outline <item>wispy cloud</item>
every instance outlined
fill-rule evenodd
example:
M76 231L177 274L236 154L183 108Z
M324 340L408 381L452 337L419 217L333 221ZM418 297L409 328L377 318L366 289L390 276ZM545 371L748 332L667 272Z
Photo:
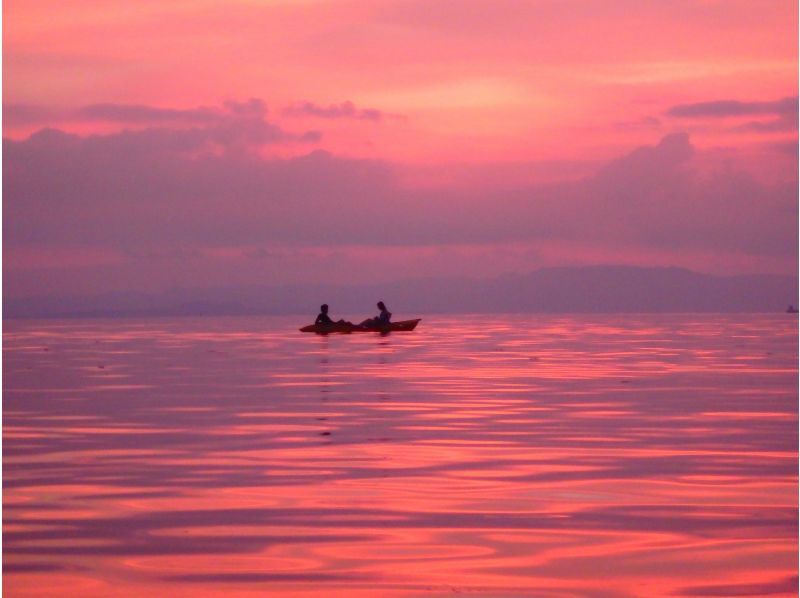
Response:
M117 136L127 138L129 142L163 149L199 149L204 143L212 142L224 147L245 143L258 146L271 143L290 142L312 143L321 140L321 133L317 131L291 132L267 120L267 107L263 100L255 98L243 102L229 101L220 106L187 108L168 108L137 104L102 103L84 106L77 109L63 109L59 110L33 105L6 105L6 116L15 124L60 126L61 124L102 122L127 127ZM114 135L101 139L114 140Z
M665 112L666 116L683 120L723 122L726 132L743 132L764 134L794 132L798 131L798 97L794 96L772 101L755 101L721 100L674 105ZM729 121L734 121L734 126L728 125Z
M314 117L328 119L348 119L365 120L377 122L381 121L385 116L383 112L379 110L371 108L357 108L352 101L346 101L339 104L334 104L326 106L321 106L311 102L302 102L294 104L284 109L283 113L288 116L301 116Z
M726 118L763 115L771 115L784 116L798 113L798 96L793 96L774 101L745 102L736 100L720 100L696 103L680 104L672 107L665 112L668 116L680 118Z
M261 99L251 99L245 102L227 101L220 107L201 107L186 109L163 108L137 104L124 104L106 103L89 105L78 109L71 115L75 120L92 121L102 121L131 124L213 124L234 118L250 118L263 119L268 111L265 104Z

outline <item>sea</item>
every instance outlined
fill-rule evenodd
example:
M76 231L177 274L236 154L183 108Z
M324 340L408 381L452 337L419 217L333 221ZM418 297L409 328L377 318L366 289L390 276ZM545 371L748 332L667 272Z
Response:
M3 323L3 590L7 597L393 596L586 597L725 596L797 596L798 583L798 318L792 314L426 315L413 333L300 334L301 316L54 320L8 320Z

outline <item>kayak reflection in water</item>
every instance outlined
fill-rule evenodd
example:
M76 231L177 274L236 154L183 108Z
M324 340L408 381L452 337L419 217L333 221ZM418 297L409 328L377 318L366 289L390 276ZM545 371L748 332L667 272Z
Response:
M380 311L379 316L365 320L359 324L360 327L369 328L376 328L388 326L392 315L388 310L383 302L379 301L376 305Z
M340 318L339 322L334 322L328 315L329 306L327 304L323 304L320 308L321 312L317 317L315 321L315 325L327 325L340 324L344 324L352 326L353 324Z

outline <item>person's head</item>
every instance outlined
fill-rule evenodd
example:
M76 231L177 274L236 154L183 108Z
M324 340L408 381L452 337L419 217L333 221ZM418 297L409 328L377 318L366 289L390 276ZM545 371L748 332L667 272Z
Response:
M380 300L377 304L378 309L382 311L386 310L385 304L381 301Z
M329 308L330 307L326 304L322 304L320 308L322 313L327 313Z

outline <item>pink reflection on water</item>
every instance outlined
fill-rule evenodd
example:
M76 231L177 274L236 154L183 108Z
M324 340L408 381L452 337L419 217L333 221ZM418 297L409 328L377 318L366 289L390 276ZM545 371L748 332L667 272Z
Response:
M307 338L291 319L253 319L49 322L11 322L6 325L4 371L4 590L13 596L101 596L262 594L368 596L448 595L457 592L510 596L795 595L797 568L797 338L795 322L782 316L537 317L522 331L511 317L484 318L481 324L439 318L409 335Z

